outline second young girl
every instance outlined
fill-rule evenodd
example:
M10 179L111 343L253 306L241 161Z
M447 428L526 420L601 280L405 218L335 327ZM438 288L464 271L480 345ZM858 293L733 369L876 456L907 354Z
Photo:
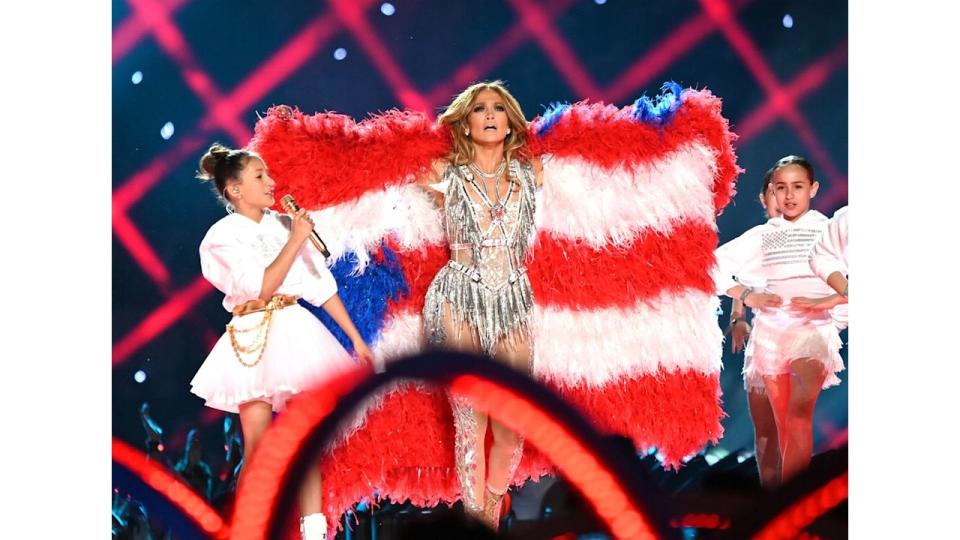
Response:
M836 325L828 312L813 312L792 307L789 301L795 297L819 297L833 292L825 282L811 271L809 260L811 250L827 227L827 217L809 207L819 188L812 165L803 157L787 156L778 161L771 169L771 182L781 216L773 218L718 248L715 278L718 293L737 298L756 311L751 337L745 351L743 377L748 391L765 394L774 416L780 461L778 470L767 478L767 485L776 485L789 480L808 465L813 451L812 423L815 404L821 390L840 383L836 373L845 369L839 353L841 342Z

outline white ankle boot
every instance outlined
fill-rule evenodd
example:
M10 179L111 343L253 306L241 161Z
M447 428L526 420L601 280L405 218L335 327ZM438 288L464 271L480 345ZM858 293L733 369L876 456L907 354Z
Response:
M302 540L327 540L327 522L323 513L314 513L301 517L300 522L300 532Z

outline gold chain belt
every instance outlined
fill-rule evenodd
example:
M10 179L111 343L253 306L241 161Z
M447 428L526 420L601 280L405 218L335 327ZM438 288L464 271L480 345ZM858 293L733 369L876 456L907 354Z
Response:
M267 344L268 331L274 311L297 303L298 296L288 295L273 295L268 302L258 299L250 301L235 307L232 311L235 317L239 317L256 312L266 312L260 322L252 327L240 329L235 327L232 323L226 325L227 332L230 338L231 344L237 359L244 367L253 367L260 363ZM236 334L245 333L257 332L250 346L240 346ZM245 362L240 354L257 353L257 359L251 363Z

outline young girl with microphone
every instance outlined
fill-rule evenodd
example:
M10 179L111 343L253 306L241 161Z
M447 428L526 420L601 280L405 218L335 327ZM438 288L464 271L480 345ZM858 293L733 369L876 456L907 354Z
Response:
M206 279L224 294L223 307L234 316L191 382L193 393L203 398L209 407L239 414L244 441L244 456L252 456L275 411L281 410L288 398L322 381L354 368L358 364L319 320L298 302L298 298L322 307L352 340L355 353L362 362L372 363L372 356L339 298L336 281L327 268L321 252L306 243L313 233L313 222L303 209L288 217L268 209L275 204L274 183L264 162L255 152L214 144L201 159L199 179L210 182L229 212L209 229L199 248L202 273ZM300 490L301 534L305 540L324 539L328 528L321 510L321 483L318 467L311 467Z

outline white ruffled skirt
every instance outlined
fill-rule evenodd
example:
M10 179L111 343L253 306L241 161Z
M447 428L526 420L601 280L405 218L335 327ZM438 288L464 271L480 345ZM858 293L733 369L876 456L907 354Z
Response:
M260 362L255 367L247 367L240 363L235 354L228 333L223 334L191 381L191 391L205 400L206 406L234 413L238 413L238 405L252 401L264 401L270 403L274 411L280 411L290 397L315 385L355 368L356 362L322 323L304 307L297 304L274 311L267 337L267 344ZM263 311L231 319L231 324L240 329L256 326L263 318ZM255 332L238 335L238 341L245 346ZM256 361L256 354L240 354L247 364Z
M839 352L842 346L837 323L828 313L816 314L786 310L766 310L758 313L753 322L753 328L745 351L743 373L745 388L749 391L765 392L763 377L790 373L790 362L805 358L813 359L821 363L827 376L821 388L825 389L841 383L836 374L844 370L844 365Z

